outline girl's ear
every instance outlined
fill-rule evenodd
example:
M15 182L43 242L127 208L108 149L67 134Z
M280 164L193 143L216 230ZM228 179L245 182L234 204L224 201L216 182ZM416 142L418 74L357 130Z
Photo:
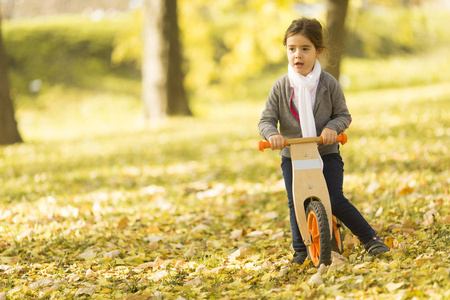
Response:
M318 48L316 52L316 58L319 58L320 56L323 52L324 48Z

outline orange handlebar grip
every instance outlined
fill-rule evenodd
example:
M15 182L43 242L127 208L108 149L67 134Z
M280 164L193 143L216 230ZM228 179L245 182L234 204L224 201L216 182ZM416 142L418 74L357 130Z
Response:
M264 149L269 148L271 148L270 143L271 142L260 140L258 144L258 147L259 151L264 151Z
M347 136L343 131L341 134L337 136L336 142L340 142L343 146L346 142L347 144Z
M258 147L259 151L264 151L264 149L272 148L271 147L270 143L271 142L267 141L260 140L258 143ZM284 144L286 147L287 142L285 138L285 144Z
M340 142L343 146L347 141L347 135L343 132L337 136L336 141L336 142ZM323 138L324 137L320 136L320 141L321 139L320 144L324 143L323 142Z

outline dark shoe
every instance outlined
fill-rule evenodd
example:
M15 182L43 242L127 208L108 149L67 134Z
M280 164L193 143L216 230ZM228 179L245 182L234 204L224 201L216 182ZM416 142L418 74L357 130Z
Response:
M301 265L303 264L306 259L308 255L306 251L302 252L295 252L292 259L291 259L290 263L295 263Z
M369 241L364 244L365 251L366 250L370 255L376 255L391 251L390 250L390 248L386 245L385 245L383 241L381 241L378 237L374 237Z

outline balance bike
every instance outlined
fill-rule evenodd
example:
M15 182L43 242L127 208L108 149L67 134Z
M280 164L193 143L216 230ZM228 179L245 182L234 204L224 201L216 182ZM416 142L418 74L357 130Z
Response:
M303 241L307 247L308 254L315 267L319 267L322 264L331 265L331 250L341 254L343 251L343 244L340 229L341 223L332 213L329 195L325 179L322 170L323 163L320 157L318 150L317 145L322 143L322 137L310 137L308 138L285 139L285 146L290 146L290 150L292 162L293 178L293 199L296 218ZM261 152L270 147L270 142L261 140L258 145ZM336 142L341 142L342 145L347 142L347 137L345 133L341 133L337 138Z

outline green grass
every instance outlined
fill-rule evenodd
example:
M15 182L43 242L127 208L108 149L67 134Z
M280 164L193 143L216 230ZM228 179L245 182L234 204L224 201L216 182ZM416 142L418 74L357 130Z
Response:
M409 56L385 58L380 58L372 60L349 58L344 59L342 67L342 73L348 77L349 84L346 88L347 91L363 91L375 89L398 88L404 88L414 86L428 85L443 82L450 82L450 77L449 72L445 72L450 68L450 55L448 51L448 45L441 48L436 49L414 56Z
M106 89L81 90L56 86L34 99L18 97L17 118L26 143L0 148L0 293L4 292L12 299L41 297L67 299L83 297L118 299L133 295L141 299L152 296L194 298L333 298L338 297L392 299L440 299L449 297L449 207L450 84L443 80L419 85L350 92L346 94L353 121L348 131L349 142L341 148L346 170L345 193L383 237L396 244L391 253L377 258L366 257L360 246L345 243L347 261L344 267L329 270L322 275L324 285L315 286L307 282L316 271L311 265L285 267L291 256L288 212L278 153L269 151L257 152L257 124L266 96L255 102L255 96L224 103L194 99L193 107L199 116L195 118L170 118L159 127L149 127L143 122L137 82L126 82L126 91ZM270 85L249 91L253 95L268 93ZM231 239L232 231L242 229L243 238ZM114 87L118 79L110 78L105 86ZM376 66L363 62L366 71ZM262 231L260 238L248 233ZM271 240L274 235L281 232L285 235ZM119 249L119 256L107 254Z

